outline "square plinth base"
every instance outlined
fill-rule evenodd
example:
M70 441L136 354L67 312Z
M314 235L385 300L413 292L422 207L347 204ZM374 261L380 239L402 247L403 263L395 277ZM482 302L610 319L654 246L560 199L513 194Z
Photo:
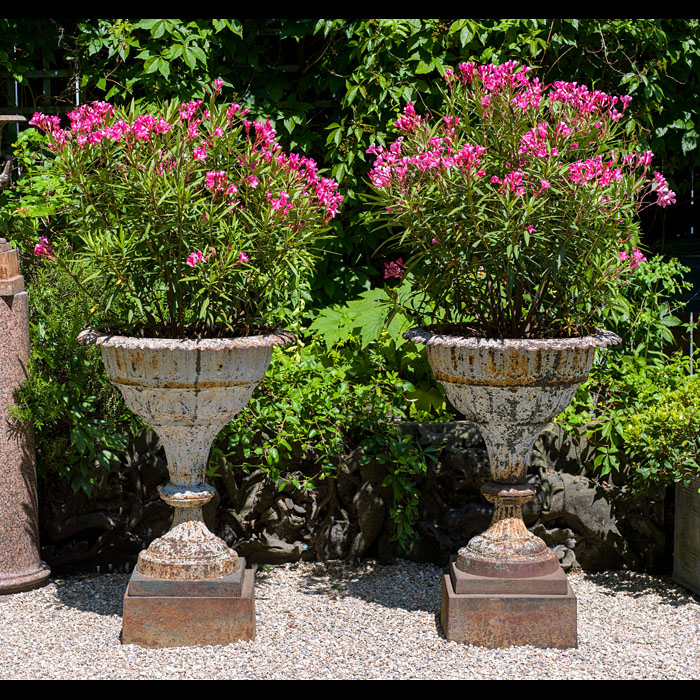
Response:
M441 623L446 638L451 641L489 648L528 645L540 648L577 648L577 607L576 598L563 571L544 577L529 579L493 579L467 575L455 568L454 558L442 577Z
M229 576L199 581L175 581L146 577L134 570L124 597L123 612L122 643L152 648L161 647L221 645L243 640L253 641L255 634L254 572L245 568L245 560L240 557L238 570Z

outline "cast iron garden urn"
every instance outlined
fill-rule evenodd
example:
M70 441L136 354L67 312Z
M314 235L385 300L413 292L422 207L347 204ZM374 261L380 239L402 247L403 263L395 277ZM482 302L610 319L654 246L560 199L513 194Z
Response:
M530 644L536 647L576 647L576 599L559 564L557 555L528 530L522 518L522 505L536 494L526 481L531 450L540 432L569 405L577 388L587 379L597 348L620 343L620 337L605 330L586 337L546 339L494 339L465 336L459 325L411 329L403 337L426 346L430 365L454 407L479 428L488 450L491 480L482 485L482 495L494 506L490 527L463 546L443 578L442 625L448 639L489 647Z
M214 488L206 482L206 469L212 444L220 429L242 410L269 367L273 347L295 342L295 335L281 329L235 338L175 339L127 337L88 328L78 336L79 343L99 345L110 381L119 388L129 408L157 433L166 452L170 481L158 489L162 499L176 510L170 530L141 552L125 598L123 640L147 646L168 646L224 643L254 637L255 622L252 592L252 572L245 569L244 561L205 525L201 508L214 497ZM155 615L163 624L152 620Z

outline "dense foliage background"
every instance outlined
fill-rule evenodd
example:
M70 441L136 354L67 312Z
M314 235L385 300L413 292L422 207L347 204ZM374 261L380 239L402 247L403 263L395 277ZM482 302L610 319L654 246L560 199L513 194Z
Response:
M245 445L234 426L222 434L217 452L279 475L285 471L284 461L314 429L319 437L312 474L330 475L343 456L359 447L379 455L391 454L397 532L404 543L410 539L416 501L412 476L426 468L425 458L392 428L392 418L441 419L449 411L419 349L402 344L397 318L387 328L384 302L397 294L396 280L383 284L386 230L375 230L366 219L367 174L373 157L365 152L375 141L383 145L394 136L393 122L408 100L426 108L435 105L445 69L461 61L500 62L514 59L540 69L542 81L574 80L613 94L632 94L630 127L657 156L653 166L665 173L679 203L644 222L647 243L662 251L691 230L691 173L700 162L698 135L700 76L700 19L0 19L0 113L63 113L92 99L144 103L157 99L200 97L205 83L218 77L225 81L223 98L247 105L257 118L272 120L282 144L316 159L325 174L337 179L346 198L315 280L315 306L300 322L308 331L301 357L278 356L265 383L240 419L264 436ZM683 271L674 264L634 278L626 298L611 306L611 328L624 336L627 344L583 386L567 419L571 430L595 420L599 468L610 473L623 473L622 454L643 455L649 442L659 445L655 432L643 433L634 415L642 404L650 409L673 400L673 416L649 415L649 423L657 433L671 422L678 428L674 445L632 465L636 478L675 482L695 459L698 443L683 432L687 402L687 361L675 353L679 321L674 314ZM41 270L24 245L23 273L30 284L45 287L35 298L32 325L34 378L24 396L23 413L37 427L38 467L42 476L68 478L76 489L89 491L95 469L113 466L134 429L132 420L106 380L97 359L66 340L84 323L97 321L76 300L68 280ZM17 189L0 193L0 234L20 245L60 226L43 194L62 186L37 160L38 135L28 128L15 152L23 168ZM8 153L17 133L10 126L4 130L2 153ZM653 330L653 352L639 342L645 328ZM312 374L311 390L299 379L299 365ZM348 418L339 437L340 410ZM333 368L327 381L321 380L324 368Z

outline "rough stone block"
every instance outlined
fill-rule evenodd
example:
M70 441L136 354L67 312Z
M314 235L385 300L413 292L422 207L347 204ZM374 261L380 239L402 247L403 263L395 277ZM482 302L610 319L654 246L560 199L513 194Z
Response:
M442 578L441 624L447 640L490 648L529 645L541 648L577 648L577 605L576 598L564 573L538 577L548 581L533 579L488 579L462 574L452 562ZM565 593L527 592L522 591L563 590ZM462 592L457 594L453 580Z
M700 492L700 477L695 477L688 485L676 484L674 543L674 555L673 576L674 580L697 594L700 594Z
M161 579L150 579L134 571L124 597L122 643L152 648L160 647L221 645L243 640L252 641L255 637L254 572L245 568L245 560L240 557L238 570L229 576L197 581L176 581Z

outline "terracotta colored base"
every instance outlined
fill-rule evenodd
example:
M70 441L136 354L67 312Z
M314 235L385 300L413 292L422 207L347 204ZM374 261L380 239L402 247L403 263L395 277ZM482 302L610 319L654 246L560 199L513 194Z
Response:
M466 574L457 569L453 559L442 579L441 623L446 638L451 641L489 648L528 645L540 648L577 648L577 600L563 571L550 575L528 579L494 579Z
M148 648L183 646L223 645L242 640L253 641L255 636L254 576L253 571L245 568L245 560L240 557L238 569L231 575L219 578L194 581L182 581L148 578L134 570L124 597L122 637L122 644L136 644Z

